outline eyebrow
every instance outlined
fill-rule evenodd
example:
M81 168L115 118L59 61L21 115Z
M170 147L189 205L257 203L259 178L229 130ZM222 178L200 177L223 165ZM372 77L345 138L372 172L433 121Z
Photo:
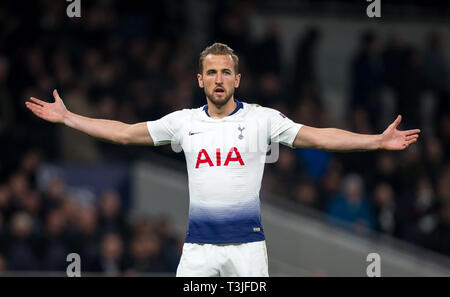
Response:
M219 70L223 72L226 71L232 72L232 69L228 68L224 68ZM217 72L217 69L213 69L215 68L211 69L207 69L206 72L206 73L213 72Z

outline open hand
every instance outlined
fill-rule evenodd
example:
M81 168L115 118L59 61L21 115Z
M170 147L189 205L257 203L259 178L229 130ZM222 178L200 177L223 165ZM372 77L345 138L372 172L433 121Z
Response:
M33 97L30 98L31 102L29 100L25 103L27 108L31 110L35 115L41 118L50 122L57 123L64 123L64 118L68 111L64 104L62 100L59 96L56 89L52 92L55 99L55 103L49 103L38 99Z
M419 134L421 131L418 129L403 131L398 130L397 127L401 121L401 115L399 115L393 123L382 133L381 138L381 149L390 150L402 150L406 148L411 144L417 141Z

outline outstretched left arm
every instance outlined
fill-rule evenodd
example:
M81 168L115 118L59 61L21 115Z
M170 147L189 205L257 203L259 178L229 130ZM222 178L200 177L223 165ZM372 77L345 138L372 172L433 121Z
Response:
M400 114L395 121L381 134L374 135L360 134L334 128L316 128L307 126L303 126L299 131L294 141L293 146L303 148L313 148L330 151L345 152L375 150L379 149L390 150L402 150L406 148L411 144L417 141L419 136L420 130L416 129L404 131L396 130L401 120Z

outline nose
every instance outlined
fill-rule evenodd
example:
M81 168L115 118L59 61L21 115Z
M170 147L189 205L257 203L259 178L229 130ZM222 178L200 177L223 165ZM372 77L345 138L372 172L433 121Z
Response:
M222 74L219 72L216 76L216 84L221 84L223 82L222 78Z

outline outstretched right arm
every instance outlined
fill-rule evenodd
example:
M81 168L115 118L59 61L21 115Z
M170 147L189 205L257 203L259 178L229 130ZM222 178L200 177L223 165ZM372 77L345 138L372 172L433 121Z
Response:
M147 126L145 122L134 124L127 124L122 122L110 120L96 119L86 117L72 113L66 108L62 100L55 89L53 95L55 99L55 103L50 103L31 97L26 103L27 108L31 110L35 115L45 120L56 123L61 123L94 137L107 141L120 144L129 145L154 145L152 138L148 131Z

